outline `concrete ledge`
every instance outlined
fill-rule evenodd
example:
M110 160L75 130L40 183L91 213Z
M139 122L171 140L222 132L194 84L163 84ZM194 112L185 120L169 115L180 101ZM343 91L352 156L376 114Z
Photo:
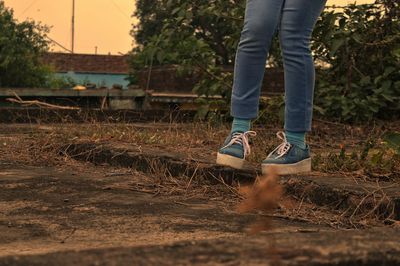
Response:
M213 162L189 159L182 155L143 147L139 148L109 143L98 144L88 143L79 144L69 144L62 149L61 153L70 156L75 159L100 164L106 163L114 166L131 168L147 173L165 173L174 176L185 176L214 181L222 180L229 184L236 180L243 183L254 181L260 169L237 170L216 165ZM347 215L356 214L374 214L383 219L389 217L400 221L400 184L382 182L378 187L376 183L347 178L339 176L321 177L313 175L307 176L287 176L281 179L287 194L317 205L345 211Z
M110 89L89 89L80 91L69 89L55 89L33 88L0 88L0 97L14 97L16 93L19 97L106 97L104 96L113 97L145 97L145 92L141 89L130 89L126 90Z
M173 154L163 151L138 148L125 149L121 148L112 148L107 145L101 145L89 143L83 143L81 144L71 144L62 149L62 153L68 155L77 160L88 161L97 164L101 164L106 163L114 166L123 167L128 167L146 173L164 173L175 177L184 175L189 177L193 176L197 178L203 178L217 182L222 179L225 183L231 183L235 180L249 182L255 179L256 171L246 170L234 170L229 168L216 165L209 162L186 159L181 154Z

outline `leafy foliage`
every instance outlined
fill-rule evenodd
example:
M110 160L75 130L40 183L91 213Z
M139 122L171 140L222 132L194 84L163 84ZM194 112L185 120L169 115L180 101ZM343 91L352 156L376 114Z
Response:
M372 138L368 138L365 142L360 143L361 150L354 149L350 150L343 144L340 145L340 152L330 152L327 154L317 154L313 159L313 164L315 169L320 171L333 173L338 171L347 172L358 172L369 178L377 178L386 180L398 177L399 164L400 160L400 134L397 132L389 132L383 136L383 142L379 142L376 137Z
M55 75L53 70L52 69L53 73L49 74L46 79L46 83L41 87L47 88L58 89L68 89L72 88L77 85L78 85L78 82L74 80L74 79L70 77L60 76Z
M399 69L400 55L400 40L399 3L395 0L378 0L374 5L349 5L340 12L325 11L319 20L314 33L312 47L318 67L318 75L315 102L315 110L319 115L344 121L362 121L377 118L390 118L400 114L400 73ZM223 70L225 65L233 65L242 26L245 6L245 0L232 1L226 0L221 1L157 0L148 1L138 0L136 13L141 23L131 31L139 46L133 50L131 63L132 69L131 82L135 82L137 71L154 65L171 64L178 64L178 73L190 74L198 70L201 74L201 79L194 89L201 96L223 95L222 100L211 102L199 99L205 107L225 105L229 103L233 74ZM277 37L273 43L268 64L276 66L282 66Z
M319 76L317 80L316 101L316 111L329 117L338 117L345 121L358 121L369 120L373 118L390 118L400 112L400 31L399 13L400 7L398 1L387 1L382 5L349 5L341 12L324 12L314 32L313 50L317 59L329 68L319 68Z
M138 0L137 5L137 10L135 14L141 23L132 30L132 35L136 40L139 46L133 50L131 63L132 69L131 82L135 83L137 80L135 74L144 67L166 64L178 64L178 73L185 74L198 70L203 74L200 82L194 90L201 95L223 95L225 100L229 99L232 74L222 70L227 65L234 65L235 53L240 36L240 29L242 28L245 5L245 0L231 1L211 1L201 0L197 1L177 0L160 0L150 1Z
M201 49L194 55L198 56L201 51L202 46L206 45L215 55L214 61L219 64L232 64L234 60L234 56L235 50L240 34L238 30L241 26L243 18L245 0L235 1L211 1L201 0L197 1L177 0L154 0L150 1L140 0L137 3L137 12L134 14L139 18L140 24L132 30L132 34L139 45L156 44L161 48L163 44L167 44L167 48L172 48L181 43L186 43L194 46L193 48L184 46L179 49L169 50L163 50L173 56L167 59L162 52L158 52L156 60L158 63L171 62L181 63L180 59L187 59L191 50ZM158 43L160 38L152 38L157 36L162 37L164 43ZM181 56L176 54L181 52L185 53ZM189 51L183 50L182 48L189 48ZM193 40L199 41L194 43Z
M38 23L31 21L26 21L19 23L14 19L12 10L5 7L4 1L0 1L0 87L12 86L15 87L40 87L48 85L48 78L51 72L50 68L44 65L40 61L40 55L48 49L48 41L44 38L48 32L48 28Z
M400 132L389 132L384 136L384 140L386 144L386 145L389 149L393 149L399 156L400 154Z

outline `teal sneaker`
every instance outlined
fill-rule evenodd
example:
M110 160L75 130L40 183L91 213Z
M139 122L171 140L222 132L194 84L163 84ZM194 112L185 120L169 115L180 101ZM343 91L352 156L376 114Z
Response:
M310 149L308 145L303 149L289 143L286 138L285 133L280 131L277 135L283 142L267 156L267 157L262 163L262 173L266 174L270 173L272 168L275 173L279 175L285 175L301 173L310 172L311 170L311 164Z
M245 158L250 154L250 150L249 137L253 137L256 136L256 132L252 131L245 132L234 132L229 135L225 140L222 148L218 151L216 163L220 165L230 166L230 167L238 169L242 169L244 164Z

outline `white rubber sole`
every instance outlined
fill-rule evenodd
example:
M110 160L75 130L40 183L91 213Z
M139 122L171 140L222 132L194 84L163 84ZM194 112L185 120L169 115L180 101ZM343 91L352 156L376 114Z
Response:
M216 164L220 165L229 166L236 169L243 169L244 163L245 160L232 156L225 154L218 153L217 156Z
M311 158L309 158L293 164L262 164L262 173L265 175L271 172L272 171L277 174L280 175L289 175L294 174L311 172Z

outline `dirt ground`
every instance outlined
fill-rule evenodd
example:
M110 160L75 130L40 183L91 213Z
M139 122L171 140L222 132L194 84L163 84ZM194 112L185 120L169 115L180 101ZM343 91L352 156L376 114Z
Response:
M243 225L251 217L237 217L234 213L223 210L230 205L218 199L194 198L182 201L182 196L154 196L148 193L134 191L134 184L146 182L146 179L139 174L126 173L106 168L96 168L87 165L83 168L21 167L13 165L1 165L1 205L0 256L11 255L29 255L68 250L94 248L109 248L117 245L130 247L134 246L167 244L184 240L199 240L223 237L237 237L243 235L242 230Z
M338 219L344 212L328 206L317 206L301 198L286 198L273 213L253 212L244 215L237 212L237 204L243 200L238 193L237 184L211 183L201 179L166 176L164 172L152 174L125 167L117 167L106 164L97 165L72 159L56 149L77 141L90 140L95 143L118 139L123 131L117 133L91 132L85 131L89 126L69 128L62 126L3 125L0 134L0 265L231 265L400 265L400 232L399 221L391 219L360 223L354 227L350 224L335 225L301 214L300 210L315 214L323 212L325 219ZM149 145L154 141L153 149L164 141L176 145L171 136L160 139L162 129L169 125L139 125L143 140L135 145ZM249 226L259 219L272 219L271 226L255 233L249 233ZM207 159L200 151L191 149L192 155ZM197 139L198 143L213 139L204 136ZM184 139L177 130L174 139ZM64 139L64 143L55 144L51 139L57 140ZM66 135L60 138L60 127ZM191 147L183 141L181 146ZM94 128L101 129L98 124ZM126 134L134 134L125 130Z

